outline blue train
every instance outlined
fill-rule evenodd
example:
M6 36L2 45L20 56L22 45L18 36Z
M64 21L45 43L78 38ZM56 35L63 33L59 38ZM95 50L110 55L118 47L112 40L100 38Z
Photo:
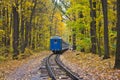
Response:
M51 36L50 43L50 49L53 53L58 54L63 52L69 49L69 44L63 41L61 37L57 36L53 36L52 38Z

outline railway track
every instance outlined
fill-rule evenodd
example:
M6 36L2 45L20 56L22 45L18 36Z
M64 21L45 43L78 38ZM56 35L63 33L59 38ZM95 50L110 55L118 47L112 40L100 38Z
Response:
M63 62L61 62L59 57L61 56L58 54L51 54L46 60L46 67L49 75L52 80L83 80L80 78L74 73L69 69L68 68L64 66L65 65L61 63Z

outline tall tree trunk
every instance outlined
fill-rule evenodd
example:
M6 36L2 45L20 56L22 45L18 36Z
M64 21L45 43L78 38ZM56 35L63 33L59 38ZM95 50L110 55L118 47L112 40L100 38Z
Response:
M109 52L109 43L108 30L108 19L107 6L107 0L101 0L102 4L103 11L104 21L104 45L105 53L103 59L111 58L110 57Z
M13 26L12 28L13 24L13 14L11 12L10 17L10 22L9 27L10 25L9 29L10 27L10 36L9 34L10 40L10 49L9 47L11 53L13 49L13 35L12 37L13 31Z
M92 20L90 26L91 42L92 46L91 51L92 53L96 53L96 42L97 44L96 37L97 37L96 34L96 2L94 1L93 3L92 0L90 0L90 7L91 11L89 12L91 12L91 16Z
M5 9L5 7L3 7L2 12L2 16L3 18L2 23L3 23L2 27L5 32L5 35L2 40L3 44L3 47L6 46L6 22L5 15L6 17L5 12L6 14Z
M7 17L7 27L6 25L7 28L6 33L7 31L7 36L6 45L7 49L10 45L10 36L9 38L10 30L9 26L10 20L9 22L9 17L8 6L7 9L7 15L6 13Z
M101 44L101 31L100 33L102 23L100 22L102 21L99 21L98 28L98 36L97 43L98 49L98 53L100 57L102 56L101 51L101 46L100 48ZM99 14L98 14L100 17L101 13L101 7L100 9L101 5L100 3L99 6Z
M29 22L27 20L26 22L25 25L26 23L25 28L25 40L23 48L23 50L25 50L25 48L26 48L28 44L29 32ZM23 52L24 52L24 51L23 51Z
M33 0L34 5L32 9L31 15L30 16L30 20L25 22L26 26L25 24L25 39L23 49L23 53L25 49L25 48L30 46L31 44L32 46L31 38L32 34L31 36L32 25L31 27L32 23L32 21L35 11L35 9L37 4L37 0Z
M98 53L100 57L102 56L101 51L101 46L100 48L101 40L101 35L100 31L101 25L101 21L99 22L98 31L98 38L97 42L98 48Z
M116 46L117 44L116 49L115 63L114 68L119 69L120 69L120 0L117 0L117 25L116 23L117 31L117 39Z
M17 10L17 6L13 6L12 8L13 12L13 50L14 54L13 55L13 59L16 59L18 54L19 54L18 45L19 47L19 15Z
M24 23L25 21L24 20L24 16L22 14L21 19L21 51L23 54L25 50L24 45L24 27L25 27Z
M32 11L30 17L30 21L28 25L29 25L29 32L28 30L29 34L29 45L28 43L29 46L32 45L31 38L32 34L31 36L32 26L32 22L35 11L36 6L37 4L37 0L33 0L34 5L32 9Z
M73 44L73 50L76 50L76 36L75 29L71 30L73 31L72 38L73 42L72 40Z

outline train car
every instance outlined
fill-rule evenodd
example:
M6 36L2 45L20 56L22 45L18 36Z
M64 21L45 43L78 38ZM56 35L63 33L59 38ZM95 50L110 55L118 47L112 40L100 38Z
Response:
M66 41L65 43L62 39L62 51L68 50L69 49L69 45Z
M63 41L61 37L57 36L53 36L52 38L51 36L50 43L50 50L54 53L59 53L57 54L61 53L69 48L69 44Z

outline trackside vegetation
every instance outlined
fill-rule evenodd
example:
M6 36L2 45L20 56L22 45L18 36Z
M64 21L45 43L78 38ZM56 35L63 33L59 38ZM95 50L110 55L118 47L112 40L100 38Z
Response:
M34 52L37 52L45 50L49 50L49 46L50 38L57 35L61 37L67 42L70 44L72 50L82 52L83 55L90 53L94 55L97 55L104 60L113 58L114 63L113 61L114 66L111 67L115 69L120 69L120 0L0 0L0 63L6 61L6 63L9 59L16 60L24 59L27 57L31 57L29 56L34 55Z

